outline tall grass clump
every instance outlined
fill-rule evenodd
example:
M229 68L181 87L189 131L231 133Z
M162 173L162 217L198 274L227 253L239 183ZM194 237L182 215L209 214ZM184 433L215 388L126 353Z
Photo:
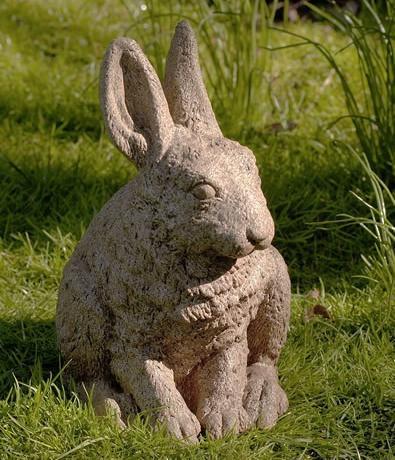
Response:
M337 71L341 79L348 109L351 117L362 149L373 169L384 179L386 183L394 185L395 163L395 56L394 41L395 25L394 20L395 2L391 0L385 2L379 10L377 3L369 0L362 0L363 10L361 16L357 17L344 9L343 16L333 15L329 17L349 38L358 55L362 79L364 85L362 102L358 102L358 97L353 93L352 86L345 74L339 67Z
M359 17L344 9L335 8L328 12L324 12L308 2L311 9L322 16L349 38L349 47L353 47L357 54L362 85L361 94L356 90L349 76L337 62L336 56L321 44L312 42L327 60L340 79L348 112L354 126L359 145L357 151L349 144L344 144L343 148L357 158L368 181L369 190L366 194L352 192L368 211L366 215L356 216L344 216L349 222L359 224L373 239L375 248L369 253L367 247L362 256L368 272L367 278L388 293L388 300L392 300L395 278L395 227L394 223L395 205L395 197L392 190L395 185L395 53L394 45L395 19L395 1L391 0L382 3L369 0L362 0L362 11Z
M325 42L311 39L291 29L275 29L299 39L299 42L290 45L291 47L307 45L312 46L323 56L340 82L346 108L348 113L337 117L329 124L329 128L346 118L350 119L354 128L357 143L352 139L337 145L350 159L359 162L362 169L359 184L364 191L352 192L361 205L359 214L338 213L341 218L337 223L358 224L373 238L372 246L364 248L362 257L367 269L367 278L388 293L388 298L391 299L394 291L395 267L395 254L394 250L395 234L394 220L395 208L395 198L393 192L395 184L395 51L394 47L395 29L395 1L377 2L370 0L361 0L362 11L358 17L347 9L342 9L334 5L332 9L320 9L312 2L305 3L315 14L323 19L348 39L348 44L336 51L329 49ZM350 51L357 56L358 85L355 79L355 74L348 71L342 60L344 50ZM348 238L353 239L351 233Z
M354 156L358 159L369 182L371 192L368 197L362 193L352 192L355 197L365 206L368 212L368 216L357 216L343 215L342 221L346 224L358 224L368 232L372 238L374 243L374 250L367 253L368 247L362 256L367 269L367 278L375 283L382 289L388 293L388 299L392 301L395 285L395 224L394 220L395 214L395 196L380 177L373 171L366 155L357 152L349 146L346 146Z
M209 85L212 89L212 98L215 102L217 111L224 120L223 127L225 132L243 139L250 129L262 124L267 108L264 104L256 102L265 100L268 87L265 75L268 66L267 53L264 49L268 41L268 29L266 23L268 16L267 3L256 0L249 2L242 1L234 2L220 1L214 2L212 11L198 23L199 37L203 42L206 58L202 63Z
M351 118L360 146L373 170L383 179L386 184L391 186L395 185L395 63L394 35L395 31L395 1L377 2L370 0L362 0L362 12L358 17L350 11L336 7L330 10L323 10L315 6L313 2L305 2L313 12L327 21L336 29L342 32L349 40L349 44L344 48L336 52L332 52L322 43L315 41L289 30L283 30L288 34L293 35L303 40L297 45L308 44L313 45L328 62L340 80L347 108L348 114L337 118L333 123L347 117ZM352 80L352 76L339 64L338 58L346 48L353 48L357 55L362 85L362 91L357 88Z

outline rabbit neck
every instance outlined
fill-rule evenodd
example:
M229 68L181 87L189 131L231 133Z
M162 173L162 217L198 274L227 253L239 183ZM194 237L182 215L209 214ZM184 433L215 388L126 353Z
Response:
M210 268L211 272L208 276L199 279L194 277L189 278L190 284L185 291L182 300L177 309L178 314L182 316L186 321L191 322L201 319L213 319L221 316L228 310L235 306L249 301L257 290L260 279L260 269L256 265L258 254L252 254L229 263L229 267L225 269L223 260L214 259ZM190 261L188 265L193 265Z

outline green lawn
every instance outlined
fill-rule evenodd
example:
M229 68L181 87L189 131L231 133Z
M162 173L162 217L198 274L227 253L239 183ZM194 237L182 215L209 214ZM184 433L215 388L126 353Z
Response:
M348 113L339 79L315 46L286 47L301 39L264 27L264 21L243 1L215 2L223 11L231 5L241 15L212 15L200 32L201 54L210 95L224 133L254 148L263 178L263 187L278 230L275 242L287 261L293 283L292 319L287 343L280 361L280 377L290 399L290 408L272 431L255 431L217 441L203 439L199 446L186 446L148 427L144 418L137 418L125 432L119 433L108 418L96 419L91 408L79 402L70 389L62 386L61 364L56 345L54 318L58 286L64 265L94 214L137 170L110 144L104 132L98 102L98 70L106 46L115 36L126 35L138 39L162 77L164 61L174 26L183 15L189 18L194 26L211 12L206 2L147 2L127 0L3 0L0 4L0 459L106 458L250 458L265 459L394 458L395 414L394 292L380 282L381 266L375 258L370 270L360 256L375 257L377 240L359 224L344 226L337 221L343 213L361 218L369 217L368 208L351 191L376 206L371 177L349 149L360 149L359 139L349 117L333 124L333 120ZM347 76L356 97L363 101L364 87L358 67L357 57L344 34L325 23L303 23L285 27L329 47ZM319 302L330 312L330 319L317 317L305 322L305 311ZM388 203L388 220L394 222L395 207ZM218 34L223 40L210 47L210 40ZM256 20L257 29L251 34L251 20ZM310 294L315 289L319 300ZM267 47L285 49L271 51Z

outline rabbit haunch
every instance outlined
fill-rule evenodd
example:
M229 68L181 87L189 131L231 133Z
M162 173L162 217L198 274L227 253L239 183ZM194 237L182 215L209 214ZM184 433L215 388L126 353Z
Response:
M105 55L101 76L101 104L108 132L115 145L140 168L139 174L113 196L93 220L65 268L59 292L56 324L61 353L69 363L67 371L80 384L81 394L92 392L96 414L112 412L121 427L137 409L152 411L152 421L162 422L173 436L195 441L202 428L216 438L231 430L240 432L254 425L265 427L273 425L287 407L287 397L278 382L276 364L286 337L289 318L290 284L286 266L280 254L271 245L275 227L264 197L253 153L236 142L224 138L215 119L200 73L196 43L190 26L183 22L177 26L167 61L163 88L153 68L137 44L126 38L113 41Z

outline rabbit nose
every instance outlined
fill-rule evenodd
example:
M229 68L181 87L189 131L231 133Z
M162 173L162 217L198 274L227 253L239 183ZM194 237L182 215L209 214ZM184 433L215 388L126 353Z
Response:
M248 229L247 232L247 238L250 243L257 249L263 249L267 248L270 244L270 238L266 238L262 233Z

